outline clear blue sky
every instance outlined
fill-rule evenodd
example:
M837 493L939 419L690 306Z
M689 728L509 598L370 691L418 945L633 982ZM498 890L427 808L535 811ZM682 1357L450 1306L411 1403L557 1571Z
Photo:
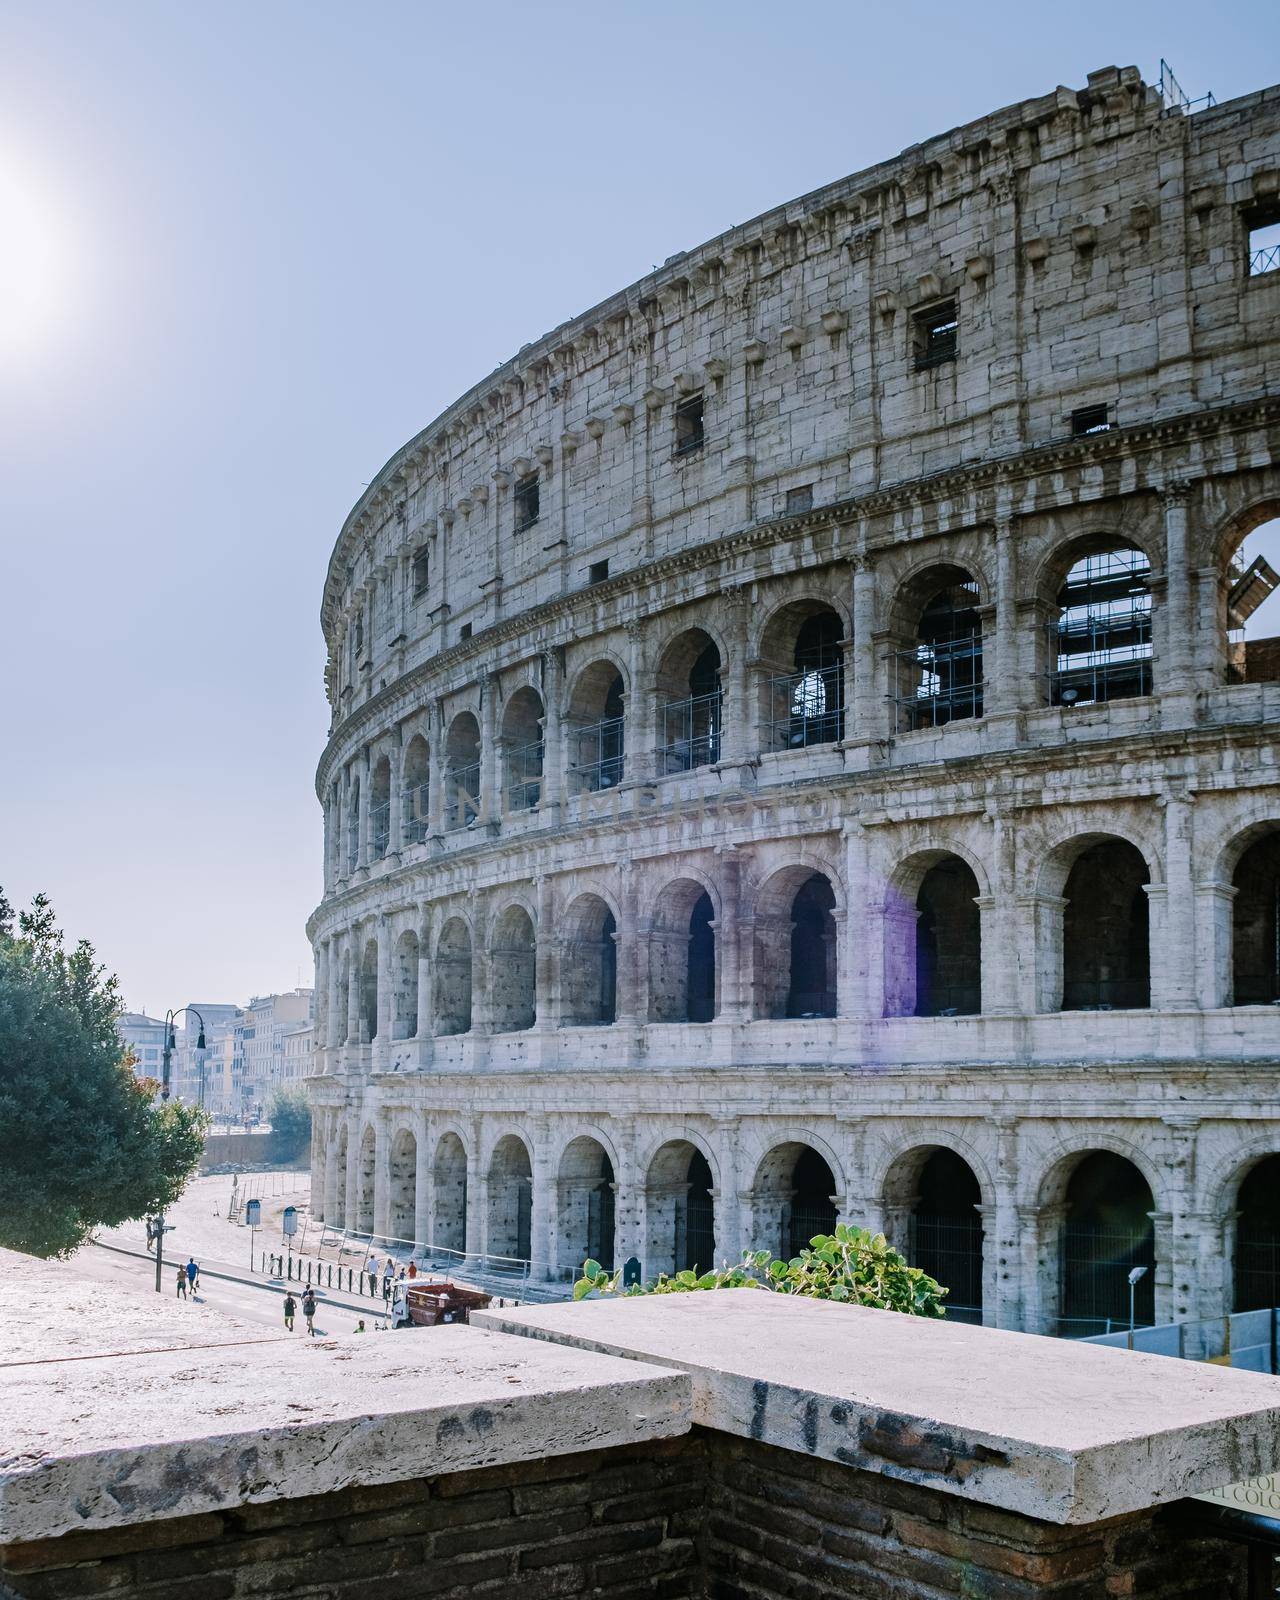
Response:
M192 999L237 1000L310 977L303 925L320 892L320 824L311 781L326 729L318 608L325 563L342 518L383 459L456 396L526 342L683 249L770 206L960 123L1113 62L1153 74L1164 54L1191 94L1238 95L1280 79L1280 14L1273 0L1212 9L1200 4L721 4L383 4L0 0L0 576L6 634L0 799L0 881L14 900L47 889L70 933L89 935L122 978L129 1005L154 1011Z

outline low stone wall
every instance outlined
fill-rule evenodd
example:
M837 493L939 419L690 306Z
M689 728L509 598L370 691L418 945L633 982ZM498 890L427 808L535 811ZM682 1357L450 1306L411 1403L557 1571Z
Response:
M205 1172L217 1167L234 1164L248 1168L258 1166L293 1166L304 1167L308 1165L306 1144L299 1150L295 1145L282 1143L275 1133L270 1132L263 1134L245 1133L215 1134L207 1136L199 1170Z

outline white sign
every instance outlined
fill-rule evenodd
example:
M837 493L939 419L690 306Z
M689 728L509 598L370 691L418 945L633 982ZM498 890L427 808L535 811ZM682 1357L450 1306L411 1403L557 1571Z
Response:
M1191 1497L1207 1502L1255 1512L1265 1515L1280 1515L1280 1472L1232 1483L1220 1489L1196 1494Z
M260 1216L261 1204L259 1199L249 1199L246 1204L246 1224L252 1228L260 1227Z
M285 1236L291 1237L297 1233L297 1207L289 1206L284 1209L282 1227Z

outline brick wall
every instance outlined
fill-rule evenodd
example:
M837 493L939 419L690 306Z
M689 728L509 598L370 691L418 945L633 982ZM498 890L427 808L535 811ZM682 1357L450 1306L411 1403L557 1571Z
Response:
M680 1600L990 1600L1110 1600L1119 1595L1154 1600L1244 1600L1247 1579L1244 1547L1198 1536L1174 1513L1145 1513L1072 1529L1055 1526L770 1446L697 1430L683 1439L285 1501L0 1549L0 1600L79 1600L104 1595L152 1600L226 1600L265 1593L356 1600L497 1596Z

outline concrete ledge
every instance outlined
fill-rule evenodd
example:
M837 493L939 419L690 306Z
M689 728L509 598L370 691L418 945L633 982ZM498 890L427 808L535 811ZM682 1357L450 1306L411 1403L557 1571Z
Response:
M1272 1471L1280 1465L1280 1379L1214 1366L747 1290L593 1301L477 1314L474 1322L489 1328L683 1369L693 1377L693 1420L703 1425L1059 1524L1096 1522Z
M268 1341L246 1346L33 1362L0 1370L0 1396L7 1422L0 1440L0 1545L181 1516L662 1438L686 1432L690 1425L690 1380L685 1374L460 1326L326 1341Z

